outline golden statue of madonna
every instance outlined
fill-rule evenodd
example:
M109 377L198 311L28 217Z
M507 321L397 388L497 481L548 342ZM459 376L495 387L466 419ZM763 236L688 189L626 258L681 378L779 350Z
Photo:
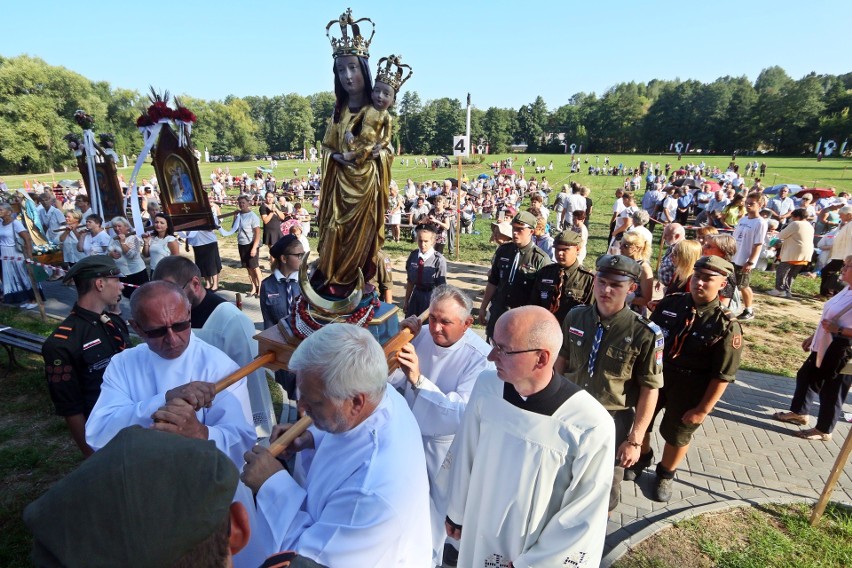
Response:
M373 24L367 17L354 21L348 9L340 18L329 23L326 32L335 24L340 24L341 38L330 38L334 59L333 69L336 104L323 141L322 176L318 217L319 239L317 267L311 279L312 288L327 298L345 298L357 287L360 281L368 281L377 273L376 256L384 241L384 217L387 209L393 150L390 144L392 125L388 109L393 103L400 87L411 75L410 67L401 64L399 56L380 59L376 82L373 86L368 60L370 43L374 33L367 39L362 36L358 24L365 21ZM403 78L403 68L408 68L408 75Z

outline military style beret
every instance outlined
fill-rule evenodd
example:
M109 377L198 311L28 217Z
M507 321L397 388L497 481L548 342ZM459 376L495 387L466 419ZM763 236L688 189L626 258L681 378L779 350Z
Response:
M537 222L537 218L531 213L527 211L521 211L514 216L512 220L512 224L522 224L532 229L536 227Z
M107 444L25 509L24 521L35 537L32 559L36 566L88 567L93 566L170 566L225 524L238 484L238 470L230 459L216 448L213 441L192 439L136 426L123 429Z
M89 280L97 278L108 277L120 278L124 276L118 268L113 258L106 255L93 255L85 258L76 263L63 277L63 282L68 282L75 278L85 280Z
M733 265L729 261L717 256L705 256L698 259L693 267L696 269L702 269L717 273L726 277L732 274L734 271Z
M617 280L638 280L641 273L641 267L639 263L629 257L621 255L603 255L596 261L596 269L598 273L604 274L609 278Z
M562 245L563 246L578 246L582 244L582 236L578 233L569 229L561 232L554 238L554 246Z
M276 259L280 258L294 242L298 242L298 238L293 235L287 234L278 239L270 248L270 255Z

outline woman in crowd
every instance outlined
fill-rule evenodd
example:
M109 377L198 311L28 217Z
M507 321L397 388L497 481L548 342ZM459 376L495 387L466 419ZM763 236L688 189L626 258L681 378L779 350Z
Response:
M142 254L143 245L141 238L131 233L129 221L124 217L118 216L112 219L111 223L116 235L109 247L109 254L115 261L118 268L125 276L120 280L124 283L133 285L123 287L122 294L129 299L136 288L149 281L149 277Z
M401 215L403 207L403 199L399 194L397 183L392 180L390 184L388 202L388 220L387 224L390 228L391 232L391 236L394 242L399 242L400 236Z
M259 208L259 216L263 224L262 244L270 248L282 236L281 224L287 217L286 211L279 209L276 199L276 194L272 191L267 191L264 197L264 201Z
M639 286L633 295L628 297L628 303L631 309L643 315L647 312L646 306L652 301L653 291L653 270L649 262L652 252L650 245L641 233L629 230L622 238L620 244L621 254L638 262L641 266Z
M103 221L102 217L97 214L89 214L85 221L86 230L78 239L77 250L82 254L81 258L85 256L102 255L107 254L111 242L111 238L102 227Z
M674 245L672 251L671 256L674 269L672 280L665 291L665 295L680 292L689 292L689 283L694 270L694 264L702 256L702 246L697 240L681 240Z
M548 255L552 262L555 262L555 252L553 247L554 241L553 237L548 232L546 219L542 216L538 216L537 219L536 226L534 229L532 239L533 243Z
M29 234L21 221L14 219L14 212L11 204L7 202L0 202L0 256L15 259L21 257L28 260L32 260L32 242ZM18 260L2 260L2 270L3 302L7 304L21 303L20 308L29 309L36 307L35 298L28 272L24 261ZM17 250L15 244L17 238L22 239L21 250Z
M577 256L577 260L582 264L587 255L588 229L587 217L585 211L574 211L572 215L572 223L571 230L581 235L582 244Z
M150 267L152 274L161 259L171 255L179 255L179 244L177 239L174 235L173 227L169 219L163 213L157 213L153 219L152 232L143 234L143 243L142 254L146 257L150 257Z
M435 198L434 207L428 217L428 222L434 226L435 236L435 240L434 247L437 252L443 253L448 240L448 231L450 227L453 214L445 208L446 202L443 196L440 195Z
M620 254L619 241L623 238L623 233L630 229L633 223L632 218L633 214L638 210L633 193L629 192L624 192L622 196L622 202L624 207L616 217L615 226L612 232L612 238L608 250L609 254Z
M72 266L79 260L83 258L83 254L77 250L77 245L79 238L80 225L82 214L79 210L73 209L65 212L66 229L59 233L59 238L62 245L63 260L69 269Z
M746 197L742 194L736 194L728 205L724 207L720 220L723 228L734 229L737 225L739 221L746 213L746 209L744 203Z
M777 412L773 415L776 420L801 426L809 426L809 409L815 398L820 399L816 427L799 431L795 435L806 440L817 441L829 441L852 383L852 376L844 369L852 354L850 343L852 336L852 255L845 257L840 279L847 286L824 304L821 319L814 333L802 343L802 347L809 355L797 373L796 385L789 412Z
M718 234L719 233L718 229L712 226L707 225L699 227L696 231L696 238L702 246L707 242L707 237Z
M432 290L437 286L445 284L447 271L446 261L442 254L434 248L436 235L434 229L428 225L418 229L416 233L417 249L410 254L406 262L406 270L407 276L405 298L403 309L405 316L418 315L429 307Z
M814 248L814 228L807 219L807 212L804 208L794 209L791 215L791 221L778 233L778 238L782 245L780 253L780 261L776 268L775 288L766 293L773 296L791 298L793 282L795 278L810 262L813 256Z

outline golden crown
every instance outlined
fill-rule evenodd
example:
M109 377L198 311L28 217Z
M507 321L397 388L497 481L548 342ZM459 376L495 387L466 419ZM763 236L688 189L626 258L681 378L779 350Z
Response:
M413 71L409 65L401 63L401 56L393 55L379 59L375 80L388 84L398 92L400 88L412 75ZM408 70L408 74L403 77L404 69ZM386 66L382 66L386 61Z
M341 56L352 55L369 58L369 47L375 33L375 24L368 18L363 18L353 21L351 8L348 8L337 20L333 20L328 23L326 27L326 35L330 42L333 49L333 57L336 58ZM372 32L369 38L366 39L361 35L359 23L364 21L369 22L372 27ZM334 24L338 24L341 32L341 37L337 38L330 35L330 29ZM352 34L350 37L348 29L350 26L352 30Z

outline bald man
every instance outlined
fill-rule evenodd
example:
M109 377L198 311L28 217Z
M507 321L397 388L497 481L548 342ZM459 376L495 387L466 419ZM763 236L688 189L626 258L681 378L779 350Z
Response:
M534 566L579 565L597 566L600 561L605 536L615 434L613 421L601 405L585 391L554 372L553 366L562 344L562 330L552 313L539 306L522 306L505 313L496 322L489 360L495 363L496 370L485 370L478 378L470 398L461 427L444 462L442 472L449 472L449 505L446 521L447 534L461 541L458 566Z

